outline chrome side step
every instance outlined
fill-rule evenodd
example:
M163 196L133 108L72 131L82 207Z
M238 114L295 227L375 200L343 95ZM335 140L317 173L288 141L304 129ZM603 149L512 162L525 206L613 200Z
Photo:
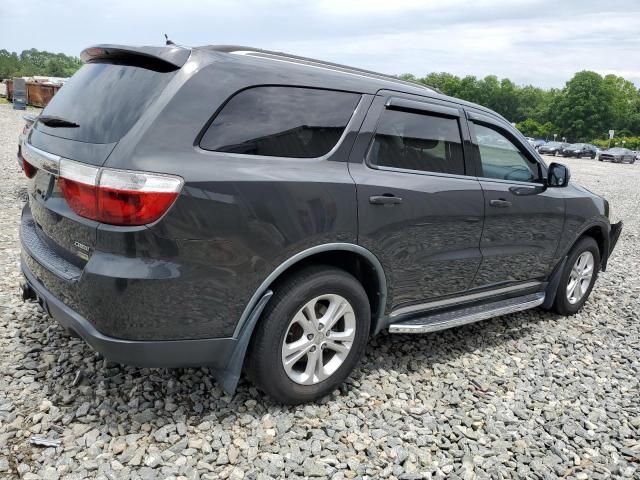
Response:
M529 309L539 306L544 302L545 296L544 292L540 292L482 305L464 308L412 319L401 322L394 323L389 326L389 333L428 333L476 322L498 316Z

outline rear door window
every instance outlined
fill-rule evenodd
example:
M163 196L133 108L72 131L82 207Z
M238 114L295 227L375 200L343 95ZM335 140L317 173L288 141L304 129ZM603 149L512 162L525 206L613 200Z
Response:
M200 147L207 150L254 155L302 158L313 158L325 155L336 145L345 129L360 99L360 95L353 93L296 87L266 86L251 88L240 92L230 99L213 121L200 141Z
M458 119L441 117L436 115L393 110L385 110L379 121L373 143L368 154L368 161L371 165L423 172L429 172L464 175L464 161L461 136Z
M113 143L121 139L131 128L174 76L175 72L161 72L134 66L105 63L91 63L85 65L68 80L43 111L42 115L58 118L78 125L77 127L47 126L40 122L36 122L36 128L44 133L68 139L91 143Z

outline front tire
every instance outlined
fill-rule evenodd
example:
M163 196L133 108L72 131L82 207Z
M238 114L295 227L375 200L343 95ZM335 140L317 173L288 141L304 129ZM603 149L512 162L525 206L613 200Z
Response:
M557 313L566 316L574 315L582 308L589 296L599 273L600 261L600 253L596 241L591 237L583 237L576 244L569 253L558 287L552 309Z
M256 386L281 403L293 405L317 400L335 390L350 374L363 354L368 339L371 316L368 298L360 282L354 277L343 270L327 267L309 267L288 278L277 287L260 320L250 344L247 365L247 374Z

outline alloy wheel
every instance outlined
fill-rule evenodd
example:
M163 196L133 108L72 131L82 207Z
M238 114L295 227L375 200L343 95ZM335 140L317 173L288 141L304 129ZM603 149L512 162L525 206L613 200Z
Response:
M315 298L306 303L292 318L287 329L281 350L282 364L288 377L296 383L304 385L313 385L319 383L328 378L344 363L350 352L355 338L356 328L356 320L353 306L343 297L336 294L327 294Z
M595 263L593 254L589 251L585 251L578 256L574 265L571 270L566 290L567 301L571 304L575 304L583 298L589 288L594 272Z

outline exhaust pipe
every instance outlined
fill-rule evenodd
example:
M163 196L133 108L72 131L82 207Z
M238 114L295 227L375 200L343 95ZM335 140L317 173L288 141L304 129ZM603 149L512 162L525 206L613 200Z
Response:
M24 302L31 300L36 300L37 296L35 292L27 282L21 284L22 294L22 298Z

